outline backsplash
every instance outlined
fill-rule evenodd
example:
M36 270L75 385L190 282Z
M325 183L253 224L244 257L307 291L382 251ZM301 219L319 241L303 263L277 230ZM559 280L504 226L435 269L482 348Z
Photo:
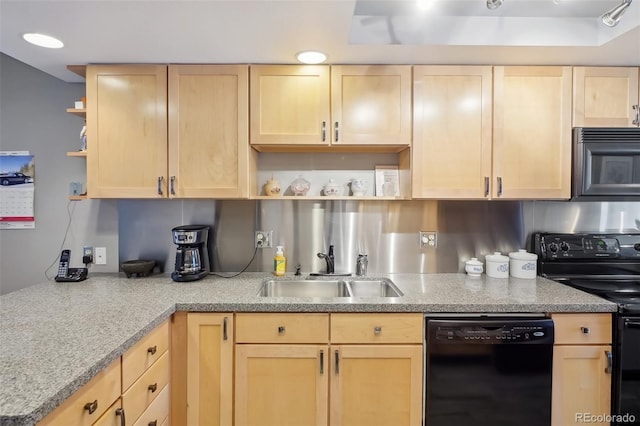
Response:
M238 272L248 264L254 252L254 230L273 230L274 248L257 249L256 257L247 270L252 271L272 271L276 245L284 245L288 272L292 272L299 263L304 274L326 270L325 262L315 254L326 251L331 243L335 248L336 272L354 272L357 253L368 254L368 273L399 272L418 273L463 272L465 261L472 257L481 258L498 250L504 253L528 247L528 239L532 232L541 231L562 232L610 231L617 232L640 232L640 203L625 202L471 201L365 201L338 200L316 201L294 200L174 200L120 200L118 204L119 214L119 247L120 261L142 258L152 258L164 265L165 273L173 270L175 247L171 240L171 228L185 224L206 224L212 227L210 244L213 270L220 272ZM437 248L420 248L418 231L437 231Z

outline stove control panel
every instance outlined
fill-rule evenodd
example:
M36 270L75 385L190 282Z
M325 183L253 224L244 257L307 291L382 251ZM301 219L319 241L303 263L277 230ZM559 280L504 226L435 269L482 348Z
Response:
M603 259L640 259L640 234L543 234L534 234L534 250L543 260Z

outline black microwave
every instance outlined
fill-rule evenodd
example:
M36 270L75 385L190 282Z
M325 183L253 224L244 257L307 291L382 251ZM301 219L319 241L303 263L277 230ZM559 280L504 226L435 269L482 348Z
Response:
M573 152L572 199L602 201L640 201L640 128L573 128Z

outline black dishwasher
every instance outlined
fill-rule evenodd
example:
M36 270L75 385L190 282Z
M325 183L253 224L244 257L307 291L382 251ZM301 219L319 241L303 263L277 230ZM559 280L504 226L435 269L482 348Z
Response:
M425 426L547 426L551 424L551 399L554 328L552 319L541 317L498 317L486 316L455 318L426 316L425 385Z

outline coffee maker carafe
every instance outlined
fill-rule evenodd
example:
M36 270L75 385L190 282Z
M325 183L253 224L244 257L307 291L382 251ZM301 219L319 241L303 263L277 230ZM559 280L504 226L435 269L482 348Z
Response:
M207 246L209 226L203 225L183 225L172 229L173 241L177 246L175 265L175 271L171 274L172 280L180 282L200 280L210 273L209 259L209 255Z

